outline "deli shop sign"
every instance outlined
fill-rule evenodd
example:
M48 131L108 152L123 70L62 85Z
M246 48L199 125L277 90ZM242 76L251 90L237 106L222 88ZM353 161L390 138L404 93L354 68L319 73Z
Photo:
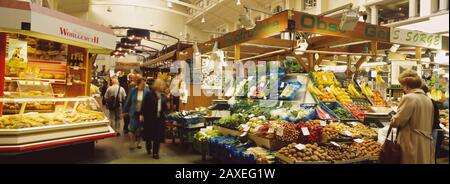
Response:
M419 31L402 29L398 28L391 28L391 33L390 39L392 43L420 47L424 48L437 49L442 49L442 36L438 34L432 34Z
M60 35L63 36L71 38L80 40L81 41L85 41L90 42L94 44L98 44L99 42L99 37L97 36L87 34L80 32L76 30L72 30L66 27L62 26L58 29L60 30Z

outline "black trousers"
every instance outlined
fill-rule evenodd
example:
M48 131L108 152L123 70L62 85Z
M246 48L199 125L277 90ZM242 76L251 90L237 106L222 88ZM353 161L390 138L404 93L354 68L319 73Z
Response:
M124 133L130 132L129 131L128 127L130 122L130 118L128 114L124 114L123 118L124 124L123 129Z
M159 141L146 141L146 148L147 152L152 153L154 155L159 155L160 143Z

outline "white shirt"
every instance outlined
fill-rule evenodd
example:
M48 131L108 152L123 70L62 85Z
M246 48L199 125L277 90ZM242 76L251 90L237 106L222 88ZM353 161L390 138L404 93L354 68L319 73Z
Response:
M161 97L158 98L157 109L157 117L160 117L161 107Z
M143 91L138 90L137 95L137 111L140 112L142 107L142 103L144 95L143 96Z

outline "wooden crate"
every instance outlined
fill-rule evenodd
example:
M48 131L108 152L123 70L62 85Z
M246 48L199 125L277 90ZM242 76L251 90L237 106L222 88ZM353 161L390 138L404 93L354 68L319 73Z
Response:
M276 153L276 159L277 157L280 161L281 162L287 164L332 164L332 162L326 161L298 161L295 159L290 158L282 154Z
M288 145L290 143L281 141L274 139L276 138L270 139L253 134L249 134L249 138L255 142L255 144L261 147L263 147L270 150L277 150Z
M227 128L226 128L219 126L215 126L215 129L220 133L226 136L238 136L242 134L240 131L235 130Z

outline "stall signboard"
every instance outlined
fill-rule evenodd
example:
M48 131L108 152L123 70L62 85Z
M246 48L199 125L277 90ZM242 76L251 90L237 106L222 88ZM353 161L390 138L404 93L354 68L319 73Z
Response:
M259 39L266 38L284 31L288 28L288 17L289 11L285 11L277 14L271 17L260 22L257 22L254 28L250 29L245 29L243 28L226 34L218 38L209 41L199 45L199 51L203 53L212 52L213 48L216 41L218 44L218 49L219 49L239 44L243 43L247 41Z
M407 45L425 48L436 49L442 49L442 36L438 34L432 34L419 31L402 29L398 28L391 28L391 33L390 39L392 43Z
M138 62L116 62L115 67L116 70L126 70L139 69L140 67L140 63Z
M295 11L293 18L295 21L295 29L299 31L309 32L312 33L326 35L359 39L376 41L383 42L389 42L390 36L390 28L387 27L374 25L362 22L358 22L355 27L353 31L344 31L339 29L340 20L335 18L319 16Z

